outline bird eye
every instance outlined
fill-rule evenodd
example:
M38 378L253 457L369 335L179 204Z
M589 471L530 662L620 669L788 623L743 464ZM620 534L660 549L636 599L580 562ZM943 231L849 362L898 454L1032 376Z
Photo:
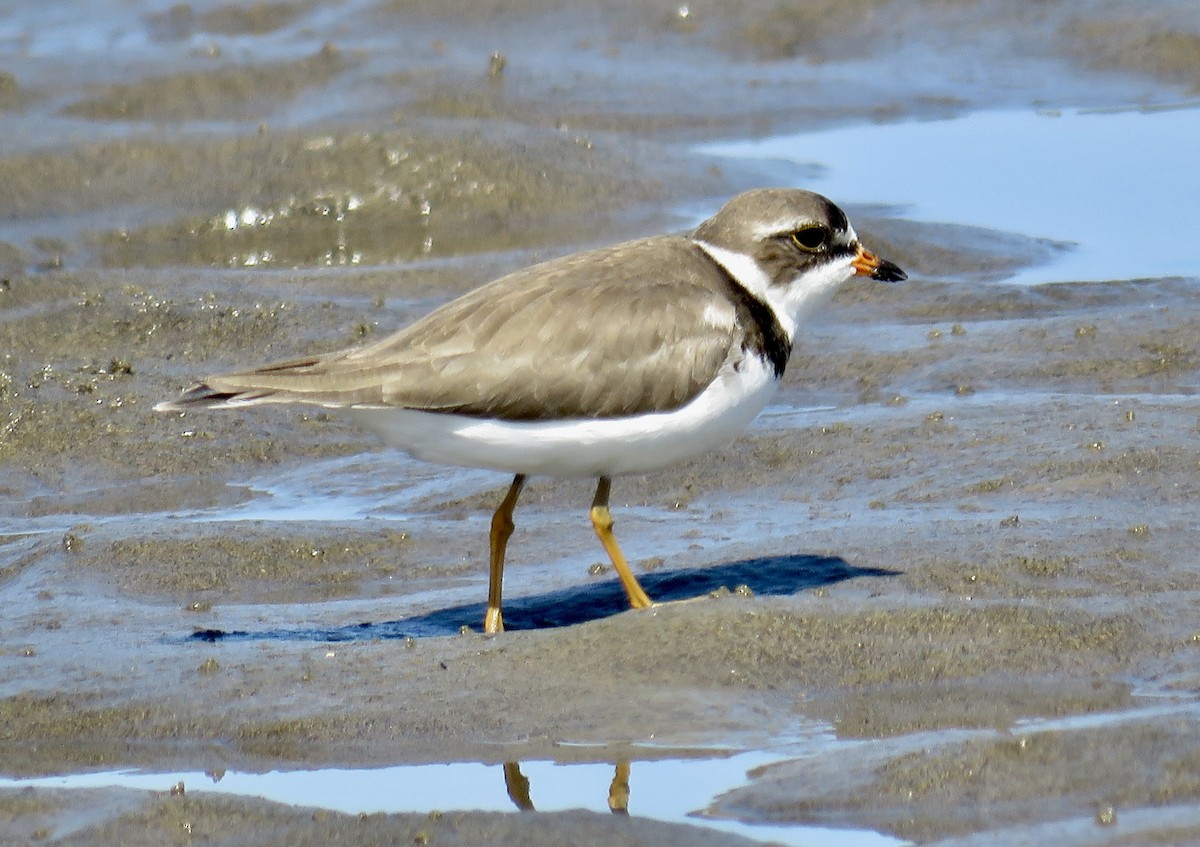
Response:
M790 237L793 243L802 250L806 252L818 252L824 250L828 244L831 233L824 227L815 225L802 228L792 233Z

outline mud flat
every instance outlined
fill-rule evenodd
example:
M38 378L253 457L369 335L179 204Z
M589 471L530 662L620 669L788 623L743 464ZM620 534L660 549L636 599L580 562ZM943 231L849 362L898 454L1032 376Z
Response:
M1200 839L1198 570L1200 298L1194 277L1009 285L1005 279L1068 248L1028 234L909 219L897 208L852 209L863 240L913 274L904 286L851 285L798 347L777 402L729 449L675 470L616 482L617 531L659 608L629 613L586 521L590 482L535 480L519 508L507 584L509 633L481 636L487 520L507 481L491 473L428 467L382 449L340 419L317 410L174 417L150 410L203 372L375 338L502 271L587 245L676 228L745 186L817 179L821 163L767 165L702 157L694 143L908 118L938 119L983 108L1178 106L1200 81L1195 11L1170 5L1133 28L1110 3L1047 5L1028 20L990 16L988 4L751 4L724 18L715 6L444 4L361 3L182 4L80 24L69 3L39 15L11 12L3 37L14 57L0 81L0 108L11 127L0 147L6 214L0 229L0 841L19 843L330 843L747 843L848 829L884 843L1192 843ZM116 772L244 774L482 763L520 808L515 764L629 766L629 817L609 815L603 785L586 810L507 814L450 791L420 811L345 811L330 798L220 795L191 780L184 789L52 786L29 779ZM659 820L638 769L669 760L716 768L721 758L763 751L773 756L683 822ZM950 72L972 50L976 74Z

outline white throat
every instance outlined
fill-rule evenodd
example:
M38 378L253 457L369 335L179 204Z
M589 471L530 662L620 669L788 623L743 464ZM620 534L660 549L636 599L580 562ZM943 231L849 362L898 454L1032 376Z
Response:
M852 256L841 262L828 263L809 269L783 285L774 284L760 266L751 256L716 246L699 239L694 239L697 245L749 292L768 306L775 315L790 342L794 344L798 328L811 312L829 300L840 286L853 277Z

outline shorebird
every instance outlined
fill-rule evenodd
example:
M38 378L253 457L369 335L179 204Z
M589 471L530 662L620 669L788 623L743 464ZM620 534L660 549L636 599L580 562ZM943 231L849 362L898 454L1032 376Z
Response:
M843 211L823 196L798 189L757 189L737 195L689 234L655 236L554 259L505 275L435 310L408 327L366 346L209 377L156 410L230 409L273 404L309 404L341 411L418 460L507 471L514 479L491 520L489 586L484 628L488 634L504 630L501 606L503 570L516 502L529 475L598 478L589 517L634 609L653 605L628 565L614 535L609 503L612 477L652 471L702 455L735 438L765 406L781 380L801 326L809 314L855 274L888 283L906 279L902 269L865 249Z

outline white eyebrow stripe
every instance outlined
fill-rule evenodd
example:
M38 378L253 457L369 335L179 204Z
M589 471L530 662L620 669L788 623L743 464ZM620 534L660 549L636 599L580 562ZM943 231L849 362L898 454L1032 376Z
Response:
M790 218L786 219L778 219L772 222L761 223L752 229L753 240L758 241L785 235L798 230L815 222L808 219Z
M792 219L778 219L774 222L758 225L752 231L754 240L759 241L788 234L818 223L810 219L790 218ZM835 242L847 246L857 245L858 237L852 225L847 222L846 231L833 230Z

